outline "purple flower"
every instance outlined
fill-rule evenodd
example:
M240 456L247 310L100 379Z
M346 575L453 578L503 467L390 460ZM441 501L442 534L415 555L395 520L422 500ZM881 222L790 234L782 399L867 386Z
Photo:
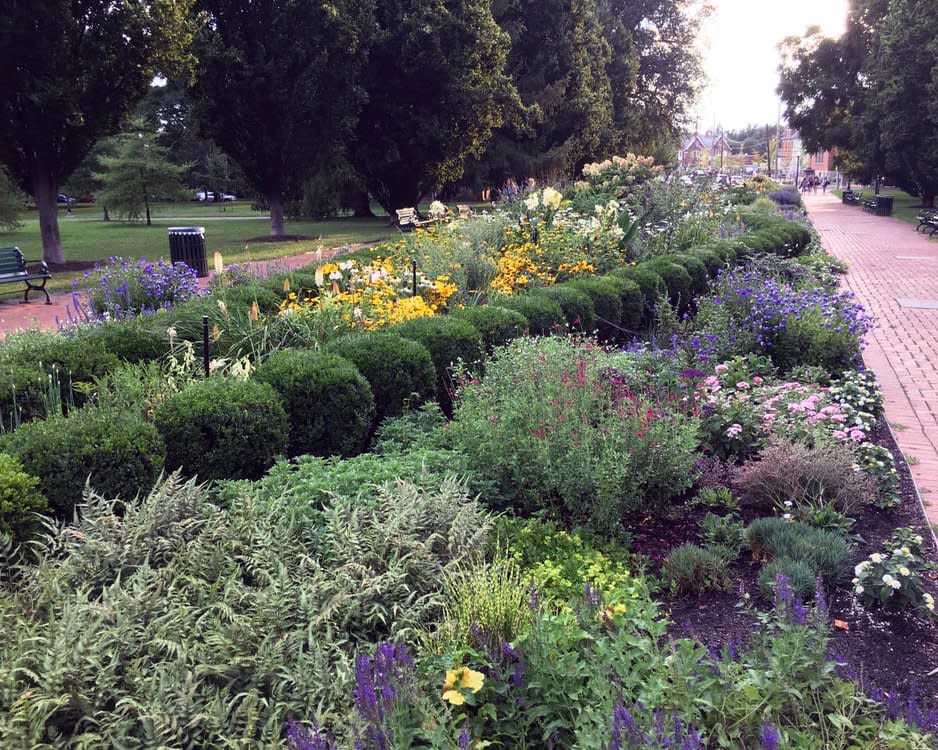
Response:
M285 723L285 730L288 750L337 750L338 746L331 735L323 731L314 720L309 727L303 726L295 721L292 717L288 717Z
M770 723L764 722L761 727L761 746L762 750L777 750L778 746L778 735L774 726Z

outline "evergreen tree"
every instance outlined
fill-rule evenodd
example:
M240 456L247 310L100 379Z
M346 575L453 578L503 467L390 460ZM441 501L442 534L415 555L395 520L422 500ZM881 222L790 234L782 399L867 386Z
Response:
M103 186L98 197L99 201L121 217L135 220L145 217L147 226L151 225L151 204L155 201L184 199L186 191L180 180L186 167L171 164L166 157L165 149L158 144L155 133L145 130L141 121L132 124L127 132L117 137L114 156L100 156L101 172L93 175Z

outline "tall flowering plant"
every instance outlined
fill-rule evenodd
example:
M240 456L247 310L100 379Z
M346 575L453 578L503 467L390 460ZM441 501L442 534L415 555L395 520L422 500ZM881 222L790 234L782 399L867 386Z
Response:
M94 314L111 319L125 319L167 308L201 294L195 270L183 263L169 263L161 258L155 263L143 258L134 263L119 257L110 257L106 265L96 264L94 269L84 274L91 283L91 290L88 294L89 305ZM78 287L76 279L75 287L77 293Z

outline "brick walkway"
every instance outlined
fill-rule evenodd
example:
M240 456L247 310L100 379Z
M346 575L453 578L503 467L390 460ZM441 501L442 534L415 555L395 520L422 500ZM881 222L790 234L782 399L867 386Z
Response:
M805 197L806 208L826 250L850 266L842 286L853 292L866 309L876 317L877 327L869 336L864 356L867 366L875 372L883 393L886 417L901 449L909 461L929 521L934 527L938 522L938 241L916 232L914 226L896 219L870 215L858 207L844 205L835 196L818 194Z

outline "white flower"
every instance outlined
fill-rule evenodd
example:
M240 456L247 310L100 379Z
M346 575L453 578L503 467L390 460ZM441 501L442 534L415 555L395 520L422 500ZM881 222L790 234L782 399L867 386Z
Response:
M788 521L792 521L794 516L790 513L786 513L782 516L784 520Z
M330 273L328 278L333 281L337 281L342 279L344 277L340 271L335 271Z
M350 261L344 261L339 263L339 270L346 271L351 269L354 264Z
M541 199L544 205L548 208L556 210L559 207L562 200L562 194L558 191L551 187L546 187L542 193Z
M855 593L860 594L864 593L864 587L861 585L859 585L855 587Z
M169 327L167 330L167 334L170 340L172 341L177 335L177 330L173 327Z
M899 581L889 574L885 574L882 578L882 582L886 585L893 589L897 589L901 588L901 584Z
M899 568L899 572L901 576L907 577L910 575L910 571L908 567L903 566Z
M870 560L874 563L879 563L883 562L884 558L883 554L878 553L874 553L870 555Z
M446 206L441 201L435 200L430 203L429 212L432 217L436 219L442 218L447 212Z
M930 610L930 611L934 611L935 607L934 599L932 595L928 593L924 593L923 598L926 608Z
M534 211L538 208L539 204L539 195L535 192L530 195L524 202L525 208L529 211Z

